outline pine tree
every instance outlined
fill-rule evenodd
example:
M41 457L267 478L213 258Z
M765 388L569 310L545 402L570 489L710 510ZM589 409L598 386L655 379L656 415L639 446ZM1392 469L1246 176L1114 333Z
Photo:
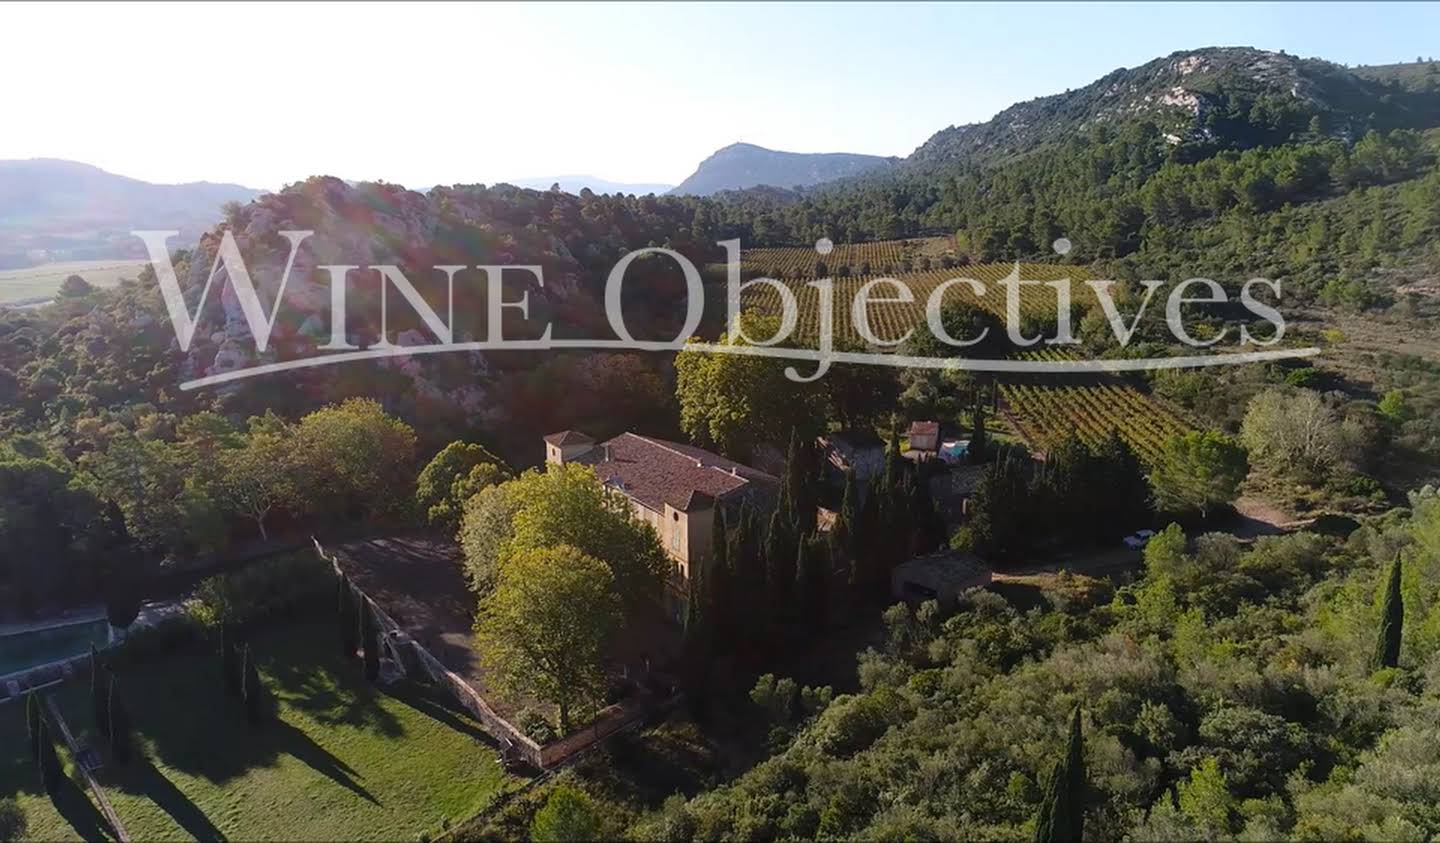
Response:
M26 706L27 732L29 740L29 755L32 762L38 765L40 758L40 747L44 729L43 720L38 694L33 690L26 693Z
M1381 612L1381 624L1378 632L1372 666L1375 670L1398 667L1402 638L1404 610L1401 591L1402 563L1398 553L1392 564Z
M108 734L112 758L119 765L127 764L130 758L131 740L129 715L118 692L117 682L112 673L107 694L109 707L108 714Z
M222 622L220 633L221 665L225 690L232 696L238 699L242 697L242 673L235 633L231 624L227 622Z
M368 603L362 600L359 605L361 617L361 641L363 648L363 656L364 674L367 680L373 682L378 681L380 668L380 657L378 641L378 634L373 612Z
M337 612L341 635L340 640L343 660L349 661L355 657L358 644L357 637L359 620L356 616L354 596L347 576L340 574L337 586Z
M1083 742L1080 707L1076 706L1072 714L1065 756L1057 762L1049 779L1036 821L1035 843L1068 843L1082 841L1085 805L1086 774L1083 753Z
M103 738L109 738L109 697L110 681L106 670L101 662L99 652L92 643L90 650L90 665L91 679L90 690L92 711L97 731Z
M264 714L264 697L265 691L262 683L251 647L247 645L242 649L243 669L243 683L242 688L247 720L253 725L257 725L262 722Z

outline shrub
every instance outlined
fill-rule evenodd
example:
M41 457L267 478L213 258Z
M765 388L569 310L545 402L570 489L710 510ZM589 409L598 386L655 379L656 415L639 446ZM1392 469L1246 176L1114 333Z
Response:
M242 625L290 610L307 601L333 592L334 582L332 568L314 553L302 551L256 562L232 572L211 577L203 581L197 591L197 603L191 609L192 616L205 626L214 626L224 621Z
M829 755L848 756L865 749L878 738L894 723L899 722L902 703L890 688L882 688L861 696L842 697L829 706L817 721L816 740L819 749Z
M537 843L547 843L563 841L583 841L599 839L600 822L591 799L581 791L569 786L558 786L550 795L545 804L536 814L530 828L531 839Z
M25 814L14 798L8 798L0 799L0 840L18 840L25 835L27 824Z
M533 709L525 708L517 716L517 726L522 733L542 746L554 740L557 736L553 727L547 718Z

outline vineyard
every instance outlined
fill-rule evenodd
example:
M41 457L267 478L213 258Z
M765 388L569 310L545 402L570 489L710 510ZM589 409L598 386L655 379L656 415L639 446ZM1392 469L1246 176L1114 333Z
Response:
M742 268L748 272L784 279L804 279L866 275L890 275L931 268L932 260L929 255L946 242L945 238L931 238L927 240L904 240L882 241L853 244L836 244L828 255L821 255L812 248L761 248L748 250L743 254ZM938 268L938 256L932 263Z
M914 300L904 304L875 304L875 298L892 298L897 295L891 286L879 288L872 293L868 309L871 329L881 340L892 340L925 323L925 307L930 294L940 285L953 278L971 278L984 283L986 295L977 303L1004 319L1006 290L997 283L1015 271L1015 264L986 264L949 269L904 273L893 276L909 289ZM856 294L863 285L879 276L868 275L851 278L834 278L834 335L837 344L848 342L864 345L863 339L854 329L852 304ZM819 291L804 281L786 281L786 285L797 298L799 319L794 337L797 342L813 344L817 340L819 321ZM1020 279L1026 281L1044 281L1069 278L1078 283L1071 295L1082 305L1091 303L1089 288L1078 284L1090 277L1082 267L1044 264L1020 264ZM1048 286L1021 286L1021 314L1053 316L1056 311L1056 293ZM756 285L747 290L744 302L746 310L772 316L781 315L781 293L772 287ZM955 285L945 292L944 302L976 300L967 285Z
M1090 447L1098 446L1114 428L1146 464L1154 464L1168 437L1191 430L1191 426L1163 402L1117 379L1106 376L1011 376L1001 379L1000 387L1006 423L1034 450L1043 452L1053 447L1072 431ZM1026 359L1059 361L1067 358L1064 353L1052 349L1025 355Z

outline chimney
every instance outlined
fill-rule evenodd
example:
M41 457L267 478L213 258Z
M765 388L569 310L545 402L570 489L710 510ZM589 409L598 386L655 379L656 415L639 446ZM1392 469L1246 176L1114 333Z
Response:
M738 468L733 465L730 469L731 476L739 477Z
M610 462L612 457L611 452L611 447L608 443L602 444L602 462Z

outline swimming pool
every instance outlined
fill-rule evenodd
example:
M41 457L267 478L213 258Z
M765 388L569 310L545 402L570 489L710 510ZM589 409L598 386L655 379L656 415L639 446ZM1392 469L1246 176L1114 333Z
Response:
M0 636L0 676L24 670L85 653L92 644L102 649L110 642L110 626L104 618L100 618Z

